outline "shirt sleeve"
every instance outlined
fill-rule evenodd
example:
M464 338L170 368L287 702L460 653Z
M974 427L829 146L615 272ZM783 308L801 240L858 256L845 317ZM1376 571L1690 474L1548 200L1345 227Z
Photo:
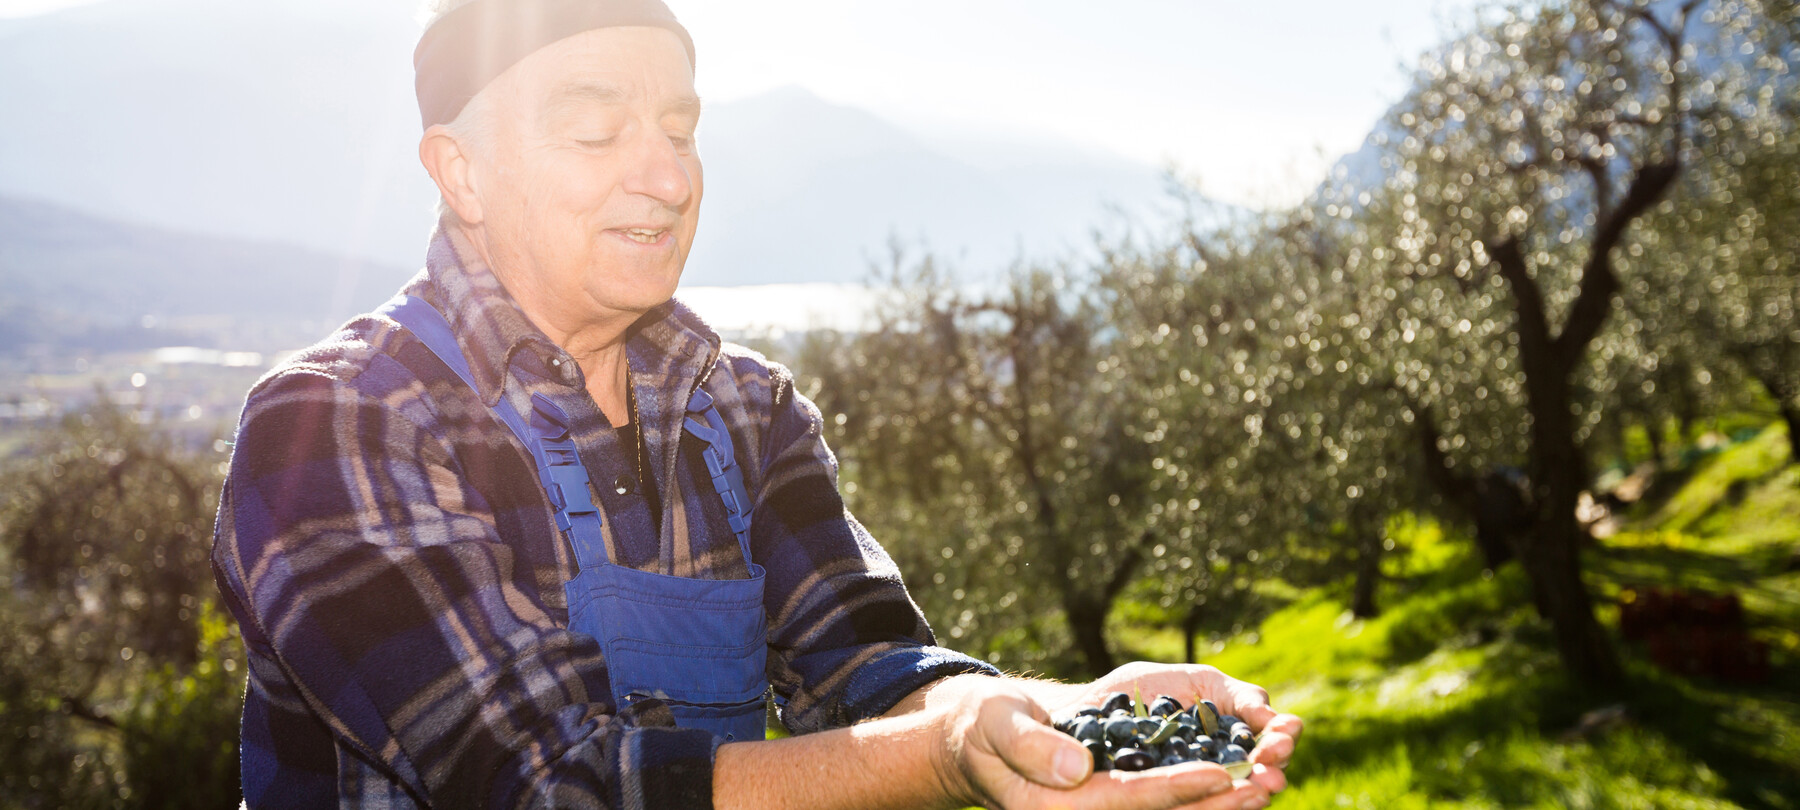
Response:
M973 673L1000 675L990 664L936 645L931 629L905 588L899 570L881 546L845 508L838 489L836 458L825 442L819 408L795 390L791 375L777 365L771 385L773 404L751 532L753 553L766 570L771 682L784 703L781 720L796 734L852 724L884 713L912 692L938 678Z
M596 806L709 807L716 739L706 731L677 729L665 707L614 714L599 648L593 640L557 627L498 529L491 508L468 483L442 436L434 435L418 381L395 364L348 381L323 374L289 371L262 383L247 402L222 502L214 552L215 571L227 605L239 620L251 658L252 693L295 696L300 705L280 709L311 713L341 747L383 773L418 804L442 807ZM288 766L280 739L261 750L246 739L244 754L246 801L252 806L286 804L279 774Z

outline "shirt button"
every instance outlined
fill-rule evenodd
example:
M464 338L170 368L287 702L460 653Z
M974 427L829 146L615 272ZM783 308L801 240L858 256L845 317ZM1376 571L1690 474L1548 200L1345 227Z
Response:
M636 490L636 483L632 476L623 474L617 477L613 484L615 493L621 496L633 494Z

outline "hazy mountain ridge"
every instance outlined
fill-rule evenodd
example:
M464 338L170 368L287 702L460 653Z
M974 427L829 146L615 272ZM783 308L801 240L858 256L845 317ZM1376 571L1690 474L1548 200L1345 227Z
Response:
M0 196L0 349L15 350L32 345L109 349L185 344L211 346L236 337L262 344L253 348L285 348L297 338L313 339L348 316L368 309L399 288L412 271L270 242L181 233L154 227L106 220L43 202Z
M105 218L188 231L292 243L332 255L361 255L383 264L416 265L431 224L435 191L416 159L417 118L411 88L410 55L418 33L408 4L349 4L343 0L234 3L223 0L113 0L0 25L0 107L10 111L0 131L0 193L47 200ZM1107 204L1146 211L1162 198L1161 174L1153 167L1069 149L1032 145L1040 159L1002 167L978 166L876 115L788 88L751 98L708 104L699 142L707 174L702 224L686 278L692 285L859 281L892 236L932 246L975 276L1000 269L1021 253L1051 255L1088 244L1088 230L1107 219Z

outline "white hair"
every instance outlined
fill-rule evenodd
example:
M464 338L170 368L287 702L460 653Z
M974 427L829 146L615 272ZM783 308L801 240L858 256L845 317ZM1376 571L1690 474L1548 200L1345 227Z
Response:
M479 92L471 99L453 120L443 126L469 155L478 159L486 159L491 152L496 122L492 109L492 98L486 92ZM438 219L459 222L460 218L441 194L436 207Z
M495 122L491 110L491 100L483 93L477 93L458 114L456 118L444 126L463 147L478 156L485 157L491 147ZM422 28L427 29L453 11L476 0L422 0L415 16ZM460 218L441 195L435 208L439 219L457 222Z

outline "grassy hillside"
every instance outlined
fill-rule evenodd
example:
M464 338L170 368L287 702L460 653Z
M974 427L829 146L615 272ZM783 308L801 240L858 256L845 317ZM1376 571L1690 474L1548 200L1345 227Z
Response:
M1547 630L1532 612L1527 584L1514 565L1486 577L1467 539L1447 535L1434 524L1396 524L1379 618L1356 622L1347 609L1347 594L1327 589L1306 591L1204 660L1269 688L1279 706L1307 717L1308 729L1290 774L1295 785L1278 803L1286 808L1565 807L1592 808L1800 808L1800 564L1800 465L1788 464L1784 428L1778 426L1699 461L1688 480L1665 501L1643 506L1623 531L1589 554L1590 582L1601 599L1603 621L1617 623L1613 600L1622 585L1675 584L1741 594L1753 634L1772 644L1775 672L1766 685L1742 686L1676 676L1653 667L1639 644L1626 646L1633 684L1626 695L1583 695L1563 684ZM1181 643L1175 636L1120 627L1120 636L1142 657L1178 661Z

